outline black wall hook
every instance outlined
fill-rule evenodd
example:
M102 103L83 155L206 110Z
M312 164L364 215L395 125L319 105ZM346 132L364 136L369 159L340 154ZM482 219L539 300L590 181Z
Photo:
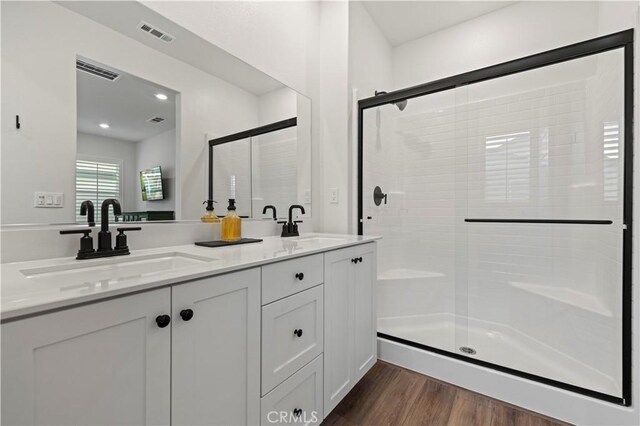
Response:
M16 115L16 129L20 129L21 126L20 121L19 115Z

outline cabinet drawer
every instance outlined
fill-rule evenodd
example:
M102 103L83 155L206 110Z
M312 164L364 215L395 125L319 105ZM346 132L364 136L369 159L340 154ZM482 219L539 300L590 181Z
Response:
M323 351L323 286L321 285L273 303L262 308L262 396L268 392L316 357Z
M264 305L323 283L323 254L318 254L267 265L262 268L262 304Z
M323 418L323 403L322 399L323 389L323 361L321 354L261 399L261 425L280 424L298 424L313 425L320 424Z

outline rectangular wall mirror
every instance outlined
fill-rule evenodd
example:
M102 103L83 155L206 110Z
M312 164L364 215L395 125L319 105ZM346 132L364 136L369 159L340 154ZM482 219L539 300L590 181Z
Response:
M308 98L135 1L111 2L11 2L1 2L1 83L2 129L1 170L3 202L1 208L2 225L78 223L87 220L78 214L81 201L92 200L97 207L106 198L118 198L124 214L111 220L130 221L199 220L206 210L203 201L209 199L209 141L294 117L298 120L295 130L231 144L224 164L216 169L216 213L225 214L230 175L236 177L238 205L243 217L260 219L272 216L261 212L265 204L277 205L278 216L285 216L287 204L303 204L309 218L311 210L311 103Z
M111 213L113 221L175 220L176 190L175 186L176 152L176 104L177 92L84 57L77 57L76 64L77 103L77 152L75 180L75 213L77 222L83 222L87 219L80 216L80 206L84 200L91 200L95 206L100 206L105 199L114 198L119 200L123 209L122 215L115 217ZM96 220L100 222L101 210L96 208Z

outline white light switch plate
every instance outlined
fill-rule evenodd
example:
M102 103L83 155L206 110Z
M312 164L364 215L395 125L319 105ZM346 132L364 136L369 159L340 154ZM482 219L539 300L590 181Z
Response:
M34 192L34 208L62 208L64 201L63 193L51 192Z
M338 188L330 188L330 203L334 204L338 204L339 202L339 193Z

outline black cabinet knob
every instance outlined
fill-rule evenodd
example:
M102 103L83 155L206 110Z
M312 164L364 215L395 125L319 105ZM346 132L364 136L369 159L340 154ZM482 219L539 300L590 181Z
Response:
M171 319L169 315L160 315L155 318L158 327L163 328L164 328L170 324Z
M296 273L295 277L300 280L303 280L304 279L304 275L301 271L300 273Z
M188 321L193 318L194 313L192 309L185 309L181 311L180 310L180 315L183 321Z
M359 257L357 258L359 262L362 262L363 260L363 258L361 257Z
M302 409L298 408L295 408L293 411L294 418L295 416L296 418L301 416L302 414Z
M294 335L298 336L296 337L301 337L303 333L302 329L295 329L294 331Z
M352 263L356 264L358 260L357 258L353 258L351 259Z

